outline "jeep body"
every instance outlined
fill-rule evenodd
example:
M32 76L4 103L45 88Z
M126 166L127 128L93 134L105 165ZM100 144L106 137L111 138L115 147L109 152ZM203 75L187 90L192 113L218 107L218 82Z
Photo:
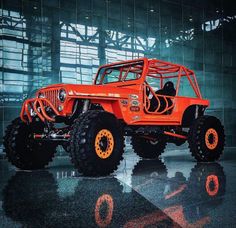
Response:
M139 156L151 158L159 155L164 149L167 142L171 142L181 146L188 139L193 156L198 160L203 161L215 160L222 153L224 144L224 132L219 120L214 117L204 116L204 112L210 102L202 97L194 72L184 66L154 59L141 58L135 60L125 61L104 65L99 68L92 85L58 84L48 86L37 91L35 98L27 99L23 105L20 116L22 123L33 126L38 131L29 133L32 140L51 141L63 145L66 150L73 154L72 158L78 167L82 167L82 172L89 175L103 174L110 173L109 169L101 171L99 167L93 169L95 157L89 166L93 172L87 172L87 168L78 156L87 156L86 151L95 149L95 155L102 159L102 163L110 159L114 149L123 150L123 142L115 139L131 135L133 148ZM199 148L193 138L198 137L203 147ZM195 132L198 127L202 129L203 134L195 136ZM64 128L58 128L57 123L65 123ZM85 143L74 143L82 138ZM209 123L209 128L205 128L205 122ZM89 150L88 144L95 144ZM118 158L113 158L121 161L121 154ZM87 137L79 136L80 132ZM144 152L145 147L150 152Z
M124 121L126 125L181 125L183 120L184 114L191 106L198 107L202 110L209 106L209 101L202 98L195 76L194 72L182 66L157 60L143 58L141 59L110 64L105 65L99 68L98 72L94 81L93 85L59 84L51 85L38 91L36 95L37 98L30 100L26 100L23 106L21 117L23 121L27 121L31 119L30 117L25 115L29 107L29 103L35 102L37 100L48 99L57 112L53 116L60 116L66 118L72 115L75 104L78 99L82 101L89 100L90 105L91 104L99 105L102 109L115 115L117 119ZM147 108L147 97L145 93L145 89L150 86L146 81L147 78L152 78L156 80L156 84L161 86L162 81L174 78L178 78L179 81L176 88L177 94L172 98L174 105L172 112L168 115L163 115L164 112L149 112ZM121 67L123 66L127 67L122 71L126 73L128 69L131 65L136 66L140 66L140 68L134 69L130 73L135 74L137 71L139 76L137 79L134 78L122 81L122 79L116 82L98 83L99 76L104 69L116 69L117 66ZM195 97L189 97L179 96L178 91L182 77L186 77L189 78L189 84L187 89L191 89L195 92ZM62 103L58 98L60 90L65 90L66 96L65 100ZM43 118L40 120L57 121L53 118L49 119L41 113ZM46 108L44 104L41 108ZM39 113L35 108L35 113Z

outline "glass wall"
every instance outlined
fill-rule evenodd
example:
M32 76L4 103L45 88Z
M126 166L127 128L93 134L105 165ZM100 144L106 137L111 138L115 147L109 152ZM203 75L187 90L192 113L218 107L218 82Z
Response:
M236 47L236 12L233 1L213 0L203 1L171 0L149 0L145 1L137 0L49 0L0 0L1 4L0 51L0 118L1 128L0 132L1 138L7 124L19 114L20 107L24 99L33 95L37 89L48 84L61 82L66 83L79 83L90 84L96 72L99 65L120 60L132 59L144 56L151 58L157 58L185 65L195 71L203 96L210 99L211 105L208 113L219 117L224 122L227 138L227 146L236 145L236 120L235 116L236 106L236 55L234 51Z

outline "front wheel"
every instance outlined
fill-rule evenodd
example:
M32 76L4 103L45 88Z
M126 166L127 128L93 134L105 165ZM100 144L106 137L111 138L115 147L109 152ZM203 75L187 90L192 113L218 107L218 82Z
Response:
M192 126L190 128L188 137L189 147L193 157L198 161L204 162L208 162L218 160L220 157L223 151L225 143L225 140L224 129L220 121L220 120L215 117L211 116L201 116L193 122Z
M77 169L86 176L101 176L106 175L112 173L116 169L122 158L123 153L124 149L124 138L121 129L117 120L113 114L99 110L90 110L80 115L79 119L76 121L72 127L70 142L70 152L72 159L72 161Z
M44 168L52 159L56 151L56 145L52 143L46 142L42 142L36 141L33 137L33 133L42 133L44 126L43 122L34 122L28 125L23 122L20 118L17 118L7 127L3 142L5 149L6 155L9 161L15 166L20 169L31 170Z

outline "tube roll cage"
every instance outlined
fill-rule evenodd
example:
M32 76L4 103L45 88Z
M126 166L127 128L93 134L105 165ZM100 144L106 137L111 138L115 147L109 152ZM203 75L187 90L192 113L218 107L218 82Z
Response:
M193 71L181 65L171 63L159 60L150 60L148 69L149 69L144 80L146 81L146 77L152 77L158 79L160 79L160 88L162 88L164 84L164 79L178 78L177 79L176 92L176 96L178 96L179 88L181 77L187 77L189 82L198 98L202 99L202 98L199 87L197 82L196 77Z
M143 93L144 91L144 104L145 102L144 108L145 112L149 114L153 114L160 115L167 112L167 111L172 110L174 106L174 101L173 103L174 98L178 96L179 89L181 77L187 77L189 82L197 97L201 99L202 98L198 84L194 72L190 70L183 66L158 60L150 60L149 63L148 69L149 69L146 75L146 77L150 77L158 79L160 79L160 88L163 88L164 84L164 79L170 79L177 78L176 92L176 96L171 96L156 94L152 88L147 82L145 77ZM150 100L148 96L145 91L148 89L158 102L157 108L153 111L149 111L150 105ZM159 110L161 103L160 98L164 99L165 105L165 106L164 110L159 111ZM172 101L172 105L168 106L168 99Z

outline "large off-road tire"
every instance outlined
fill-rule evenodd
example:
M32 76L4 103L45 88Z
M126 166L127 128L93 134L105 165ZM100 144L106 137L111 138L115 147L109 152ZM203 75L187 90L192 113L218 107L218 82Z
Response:
M101 176L109 174L116 170L122 158L123 153L124 149L124 139L120 125L114 115L104 111L100 110L89 110L79 116L78 120L76 121L72 127L70 142L70 152L72 159L72 161L79 172L86 176Z
M205 162L215 161L219 159L223 151L225 143L225 140L224 129L220 121L220 120L215 117L211 116L201 116L195 120L190 128L188 136L189 147L193 157L198 161Z
M5 148L5 152L8 159L13 165L20 169L29 170L40 169L45 167L52 159L56 151L56 145L52 143L46 142L40 142L33 139L33 133L42 133L44 126L43 122L35 122L28 125L23 122L20 118L16 118L7 128L4 138L3 144Z
M159 141L154 142L148 139L142 137L136 136L132 136L131 140L131 144L136 154L143 158L158 158L164 151L166 147L167 142L163 139L157 140Z

